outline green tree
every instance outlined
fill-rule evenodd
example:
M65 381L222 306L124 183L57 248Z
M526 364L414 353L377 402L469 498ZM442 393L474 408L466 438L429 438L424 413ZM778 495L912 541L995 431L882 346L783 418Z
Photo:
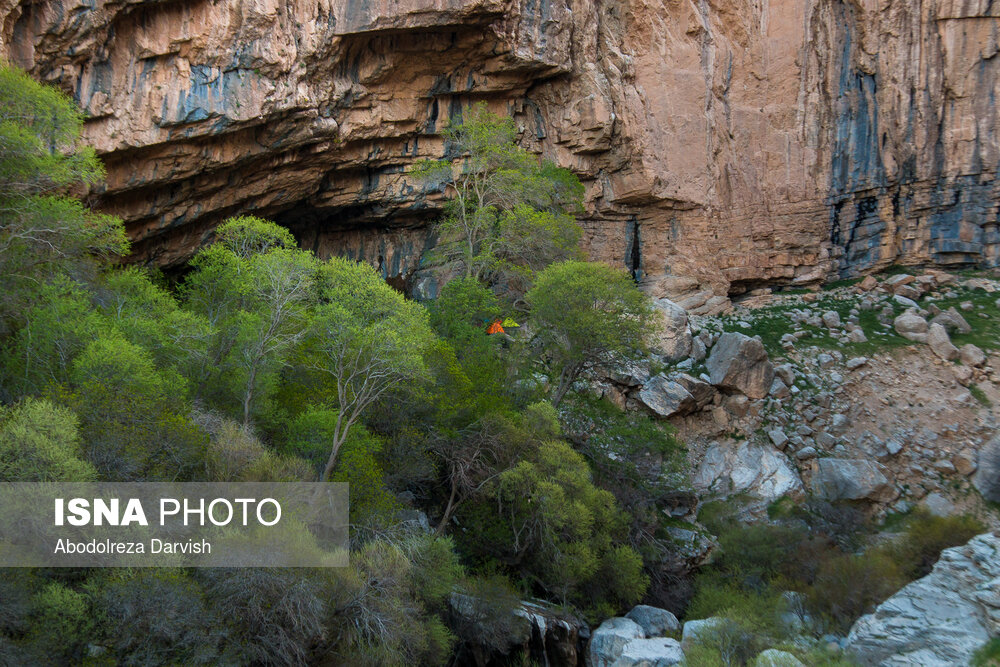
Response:
M484 103L466 109L463 120L444 129L445 140L463 158L458 166L446 161L418 163L415 173L418 177L441 185L451 197L436 228L440 240L435 253L441 262L457 264L464 276L495 282L509 283L507 288L522 294L533 273L554 261L578 256L581 232L572 215L582 208L583 187L573 173L538 158L516 144L517 133L512 119L500 117L488 110Z
M585 609L591 618L605 617L639 601L648 584L648 578L643 574L641 557L631 548L622 544L627 532L628 518L618 507L611 493L594 486L587 462L564 441L552 440L538 444L536 451L499 475L483 497L459 513L466 528L465 544L481 557L494 557L546 593Z
M300 363L307 368L322 392L331 398L336 415L326 464L321 475L321 480L328 480L336 465L338 454L352 426L357 423L367 409L398 383L426 378L427 372L424 354L433 340L425 309L406 299L387 285L370 266L339 258L333 258L324 263L319 274L321 305L317 307L308 340L301 352Z
M0 315L17 316L36 289L47 281L53 271L63 271L97 256L112 256L127 253L128 245L121 222L113 217L89 211L78 200L60 194L71 186L88 186L102 179L104 171L92 148L80 145L79 140L83 119L71 100L56 89L39 84L14 68L0 65L0 275L4 276L5 288L0 299Z
M176 480L191 479L203 466L206 435L184 416L187 389L185 380L176 373L156 368L149 353L113 332L91 342L74 361L70 374L70 388L65 397L81 419L81 434L88 458L106 478L122 481L142 479Z
M286 359L307 330L309 306L315 298L314 285L317 262L311 253L298 250L290 233L276 224L255 217L241 217L228 220L218 228L216 242L199 253L192 262L195 270L184 286L189 305L205 319L215 334L210 353L197 380L202 387L212 384L222 396L229 395L239 407L245 425L249 425L255 404L270 392Z
M555 385L552 403L557 406L581 374L599 364L640 356L646 349L649 338L655 329L654 311L650 300L636 286L627 272L599 263L567 261L551 265L539 274L535 284L525 297L531 311L531 323L535 338L540 343Z
M11 397L41 393L53 385L67 381L72 362L82 349L100 333L103 327L99 314L94 311L90 293L82 283L59 277L36 292L36 302L25 310L25 324L16 333L3 352L2 374L6 392Z
M78 420L70 410L53 404L49 401L29 398L10 408L0 408L0 481L63 481L82 482L96 479L96 471L90 464L80 459L81 451L78 441Z

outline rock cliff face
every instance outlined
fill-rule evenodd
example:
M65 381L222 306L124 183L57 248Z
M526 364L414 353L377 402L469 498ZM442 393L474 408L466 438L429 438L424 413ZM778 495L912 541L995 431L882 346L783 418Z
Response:
M424 191L405 176L413 160L445 154L439 128L478 99L516 116L524 144L576 170L587 186L586 242L592 257L633 269L652 293L673 298L735 294L763 285L811 282L897 262L1000 263L998 222L1000 131L996 99L1000 86L1000 5L989 0L531 0L89 0L0 0L0 55L73 93L90 115L85 133L108 164L107 184L93 195L99 205L127 220L138 260L170 264L185 260L225 215L253 211L290 225L308 248L365 258L402 283L413 279L441 193Z

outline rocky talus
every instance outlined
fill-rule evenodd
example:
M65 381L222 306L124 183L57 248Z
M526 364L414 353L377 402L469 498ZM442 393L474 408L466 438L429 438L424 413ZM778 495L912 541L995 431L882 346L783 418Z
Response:
M1 0L0 56L73 94L88 114L86 138L98 148L108 167L107 184L92 194L99 207L124 217L135 243L135 260L170 265L185 261L225 216L249 211L274 218L294 229L307 248L366 259L399 284L412 286L441 198L406 175L415 160L445 154L440 127L478 99L516 118L524 144L576 171L586 184L585 243L592 257L630 268L656 296L673 299L690 311L716 308L730 297L767 284L804 283L899 262L995 265L1000 257L997 217L999 7L988 0L842 2L838 0L702 2L595 0L406 0L385 1L209 0L56 2Z

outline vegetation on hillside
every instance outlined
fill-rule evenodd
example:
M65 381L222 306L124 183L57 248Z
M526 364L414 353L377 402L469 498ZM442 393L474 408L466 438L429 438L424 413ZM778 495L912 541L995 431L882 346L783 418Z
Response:
M279 225L247 214L225 220L175 284L152 271L114 263L129 250L121 221L87 209L74 195L103 176L96 154L78 141L83 119L68 98L11 68L0 67L0 269L6 284L0 299L0 481L330 481L350 483L351 566L337 569L57 569L8 571L0 582L0 664L446 664L464 647L504 650L521 598L542 598L595 622L644 601L681 610L688 589L678 580L675 532L701 529L668 516L674 494L687 492L684 449L666 424L593 398L586 390L590 373L617 361L646 358L656 319L650 302L624 270L582 260L576 219L584 191L575 175L518 147L514 122L475 105L444 132L451 160L420 163L415 174L448 196L431 261L442 284L438 298L422 305L391 289L368 264L315 256ZM721 556L698 576L688 617L724 616L732 623L690 654L691 664L744 664L760 648L783 639L784 590L801 593L802 611L839 631L906 580L927 571L940 549L963 540L980 526L964 520L913 519L902 538L862 556L809 523L746 526L708 508L702 520L719 538ZM452 612L453 596L468 597L475 623Z

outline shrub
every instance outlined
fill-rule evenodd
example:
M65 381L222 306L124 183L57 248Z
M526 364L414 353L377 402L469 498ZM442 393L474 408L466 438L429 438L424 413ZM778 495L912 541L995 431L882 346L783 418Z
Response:
M964 544L976 535L986 530L984 524L971 515L964 515L940 517L932 515L924 510L918 509L908 517L903 535L885 548L890 556L898 563L907 577L914 579L922 577L929 573L944 549Z
M877 551L859 555L844 555L832 557L821 564L814 583L807 591L807 601L814 618L824 619L837 633L846 634L855 620L863 614L871 612L875 606L899 590L907 581L902 569L891 557Z
M326 637L324 624L326 609L320 596L321 587L318 582L292 569L255 568L241 569L202 569L197 574L204 587L206 597L215 615L227 630L222 649L222 662L262 664L302 665L308 663L311 651Z
M200 587L180 570L143 570L134 576L114 582L98 595L106 627L107 641L118 659L126 665L199 664L214 664L217 659L218 644L221 638L220 621L209 614Z
M52 582L45 586L34 598L32 604L33 609L30 636L31 642L53 655L69 657L78 655L86 643L92 636L94 630L90 606L84 595L57 582Z
M70 410L39 399L28 399L11 408L0 408L0 481L65 481L82 482L96 479L96 470L90 464L77 458L81 455L77 434L77 418Z

